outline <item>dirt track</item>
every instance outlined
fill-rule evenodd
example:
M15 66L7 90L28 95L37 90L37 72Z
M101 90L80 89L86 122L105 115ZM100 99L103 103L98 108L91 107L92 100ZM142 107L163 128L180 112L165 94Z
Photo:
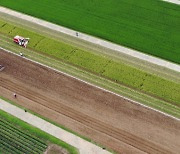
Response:
M81 82L41 66L28 61L20 57L15 56L2 51L0 51L0 64L6 67L0 74L0 95L1 95L13 100L12 93L16 92L18 96L17 103L38 113L77 132L90 138L110 148L122 153L180 153L180 125L179 121L172 119L153 111L146 109L141 106L132 103L117 96Z

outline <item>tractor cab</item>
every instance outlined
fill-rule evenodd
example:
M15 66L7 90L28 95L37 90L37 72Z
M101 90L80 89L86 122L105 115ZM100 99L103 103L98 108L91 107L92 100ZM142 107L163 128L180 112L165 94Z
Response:
M25 47L25 49L29 41L29 38L24 38L20 36L19 37L18 35L14 37L14 42L21 46Z

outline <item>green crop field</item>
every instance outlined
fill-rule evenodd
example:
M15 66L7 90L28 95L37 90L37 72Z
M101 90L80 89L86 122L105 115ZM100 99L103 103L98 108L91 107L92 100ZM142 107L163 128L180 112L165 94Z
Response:
M16 127L15 127L10 123L0 117L0 152L4 153L19 153L17 154L24 153L42 153L46 150L47 146L46 143L45 143L39 139L28 134Z
M179 93L180 89L180 84L176 82L168 80L146 72L121 62L118 62L113 60L107 56L103 56L97 55L89 51L84 50L76 47L41 35L31 31L28 31L5 22L6 21L0 21L0 33L6 34L11 38L16 35L21 35L25 37L30 37L31 39L29 45L30 48L39 52L44 53L51 56L63 61L92 72L112 80L118 83L123 84L140 91L154 96L165 100L175 105L180 106L180 97Z
M74 1L70 0L25 0L27 1L19 0L14 1L12 0L1 0L0 5L49 21L54 23L68 27L75 30L79 31L102 38L140 51L146 53L159 57L166 59L173 62L180 63L180 6L173 4L168 3L158 0L110 0L106 1L98 0L78 0Z

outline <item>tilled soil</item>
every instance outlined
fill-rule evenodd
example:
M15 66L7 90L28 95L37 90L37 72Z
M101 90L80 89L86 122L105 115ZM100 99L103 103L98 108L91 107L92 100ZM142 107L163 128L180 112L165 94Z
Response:
M78 80L29 61L25 60L23 57L19 57L3 51L1 49L0 54L0 65L6 67L0 73L0 95L4 96L33 111L62 125L103 145L120 153L180 153L180 122L164 115L129 101L118 96L87 84ZM15 100L12 94L17 92L17 97Z

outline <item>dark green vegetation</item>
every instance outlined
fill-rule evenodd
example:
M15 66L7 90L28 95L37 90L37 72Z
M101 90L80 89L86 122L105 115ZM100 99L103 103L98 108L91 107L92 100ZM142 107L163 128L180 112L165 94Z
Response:
M73 147L62 141L44 132L39 129L32 126L16 118L1 110L0 111L0 153L9 153L13 154L30 153L43 153L46 149L48 145L53 143L65 148L66 149L72 154L78 154L77 150Z
M8 122L0 116L0 150L1 152L10 153L42 153L46 150L47 146L46 143L43 142L39 139L30 135L31 134L26 133L20 129L16 127L15 127L9 122Z
M0 25L0 32L6 34L11 37L17 35L21 35L25 37L29 37L31 38L29 46L32 49L46 54L63 61L74 65L102 76L117 82L118 83L123 84L140 91L167 101L177 106L180 106L180 97L179 93L180 89L180 84L157 76L138 69L120 62L115 61L106 56L97 55L89 51L86 51L76 47L43 36L17 27L13 25L7 23L1 20Z
M172 61L180 64L180 6L173 4L168 3L158 0L110 0L106 1L100 0L57 0L18 0L14 1L10 0L1 0L0 5L37 17L64 26L89 34L135 49L140 51L146 53Z

